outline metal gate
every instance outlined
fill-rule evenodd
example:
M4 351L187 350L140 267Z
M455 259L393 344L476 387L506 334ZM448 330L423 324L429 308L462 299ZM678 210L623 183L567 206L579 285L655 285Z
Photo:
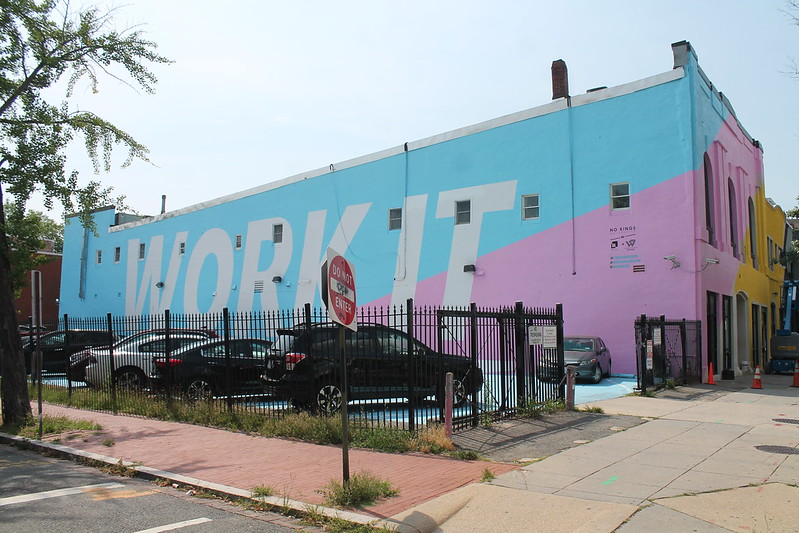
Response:
M638 386L643 394L649 388L662 388L669 379L676 384L701 383L701 321L667 320L665 316L654 318L642 315L635 321L635 335L636 341Z
M475 425L480 422L515 416L535 409L537 405L564 398L563 313L560 303L554 309L526 308L518 301L513 308L484 309L472 304L469 309L440 309L436 311L439 349L448 353L462 354L471 358L473 369L479 369L483 377L483 386L472 398L467 413L453 419L453 428L460 429Z

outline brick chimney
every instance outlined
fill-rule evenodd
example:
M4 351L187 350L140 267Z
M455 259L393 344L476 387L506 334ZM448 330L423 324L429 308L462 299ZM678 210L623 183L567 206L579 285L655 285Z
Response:
M566 63L561 59L553 61L551 69L552 73L552 90L553 94L552 98L553 100L561 98L569 97L568 78L568 73Z

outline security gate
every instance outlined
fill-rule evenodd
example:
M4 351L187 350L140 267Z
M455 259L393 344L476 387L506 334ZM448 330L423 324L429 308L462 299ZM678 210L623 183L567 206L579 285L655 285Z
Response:
M436 311L439 350L446 353L461 354L471 358L473 368L483 373L483 387L472 397L468 411L453 420L453 427L457 429L476 425L480 420L505 418L528 412L539 404L564 398L563 314L560 303L554 309L526 308L518 301L513 308L484 309L472 304L469 309L440 309Z
M635 321L635 335L636 341L638 386L643 394L649 388L662 388L669 379L676 384L701 383L701 321L667 320L664 315L657 318L642 315Z

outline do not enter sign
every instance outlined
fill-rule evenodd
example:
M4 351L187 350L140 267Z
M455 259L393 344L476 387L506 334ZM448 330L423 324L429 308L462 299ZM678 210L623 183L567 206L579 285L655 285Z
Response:
M323 295L331 320L353 330L357 330L356 315L356 293L354 268L351 263L332 249L328 249L328 258L322 269Z

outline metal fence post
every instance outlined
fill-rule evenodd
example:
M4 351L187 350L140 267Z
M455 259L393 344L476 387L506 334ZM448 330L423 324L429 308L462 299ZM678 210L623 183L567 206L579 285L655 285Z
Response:
M640 318L640 345L639 368L639 388L641 392L641 395L646 395L647 387L647 367L646 363L647 355L647 321L646 314L642 314Z
M72 386L72 381L70 378L69 366L67 366L67 387L68 397L71 401L73 387ZM64 314L63 316L64 330L68 331L69 328L68 323L69 325L68 315ZM65 336L68 338L68 335Z
M688 380L687 365L687 341L686 337L687 333L686 320L687 319L683 318L680 324L681 348L682 358L682 362L681 383L686 384Z
M232 411L233 403L231 392L231 385L230 360L231 356L230 351L230 333L229 310L226 306L223 310L223 321L225 364L225 393L228 412Z
M556 303L556 307L557 349L557 356L558 368L562 369L565 365L564 342L564 335L563 326L564 322L563 315L563 307L562 303ZM564 398L563 384L561 384L559 388L559 397Z
M112 317L112 313L107 313L107 324L109 347L109 362L110 384L112 408L112 413L117 414L117 401L115 372L114 349L113 351L114 339Z
M514 305L514 336L515 356L516 378L516 408L523 408L527 406L529 399L525 380L524 363L524 341L525 337L524 326L523 305L521 301L517 301Z
M164 387L165 400L168 408L172 409L172 402L171 391L173 387L174 370L169 361L171 354L171 318L170 309L165 309L164 314L165 340L165 357L164 376L165 380Z
M469 374L470 377L476 375L478 346L478 324L476 303L472 302L470 306L470 361L471 359ZM471 423L474 428L478 423L478 410L476 393L469 383L469 379L465 377L462 384L466 389L465 393L471 398L470 407L470 411Z
M416 413L416 404L417 400L415 392L415 385L417 377L417 356L414 349L414 328L413 299L409 297L406 301L406 314L408 373L408 429L413 432L416 427L415 421Z

